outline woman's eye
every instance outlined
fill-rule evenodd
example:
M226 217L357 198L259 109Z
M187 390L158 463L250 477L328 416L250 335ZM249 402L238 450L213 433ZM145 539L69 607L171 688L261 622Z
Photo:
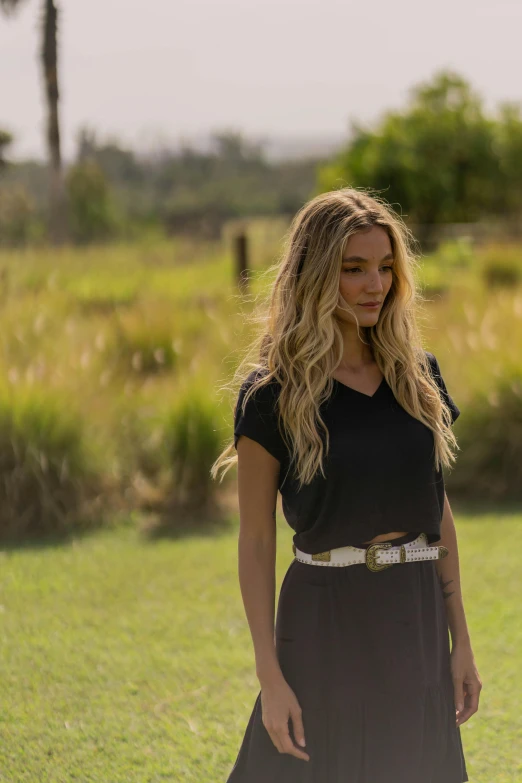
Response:
M351 273L354 272L361 271L361 268L355 267L351 267L353 268L346 268L342 271ZM388 265L382 268L390 270L394 271L393 270L393 266L392 265Z

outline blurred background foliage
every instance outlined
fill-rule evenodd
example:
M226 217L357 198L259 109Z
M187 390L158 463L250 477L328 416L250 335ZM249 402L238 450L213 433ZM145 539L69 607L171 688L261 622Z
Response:
M137 514L147 530L177 534L192 528L221 526L235 501L231 474L220 484L209 479L210 466L231 437L234 398L225 385L251 339L258 297L271 284L266 271L278 258L290 220L303 203L318 192L346 185L374 188L397 207L418 238L423 251L419 278L424 298L420 314L426 348L437 354L448 386L463 413L455 425L461 450L446 482L456 503L519 503L522 499L522 239L519 235L522 203L522 119L519 108L505 104L494 117L485 114L481 101L464 79L448 70L415 88L405 111L387 113L373 128L354 127L345 148L331 158L268 162L261 147L233 133L216 133L211 151L161 151L153 158L140 157L114 140L100 140L94 131L84 128L78 136L77 155L64 171L69 241L56 244L48 228L46 167L37 161L9 162L10 133L0 132L0 362L2 366L0 436L2 491L0 537L12 538L77 531ZM245 285L238 287L237 235L247 237Z
M409 102L403 110L387 112L372 128L353 122L345 146L330 159L310 157L278 161L268 161L261 143L254 143L235 132L216 132L206 152L187 145L177 152L164 149L146 157L124 147L117 139L101 139L93 129L83 127L78 134L76 156L65 172L66 209L70 242L81 243L134 238L152 230L164 236L181 234L217 240L230 219L258 216L291 216L313 194L344 185L374 188L399 209L406 221L416 228L418 238L428 244L441 226L485 223L493 230L519 234L522 205L522 106L515 103L502 103L493 114L486 113L481 98L464 78L450 70L443 70L412 89ZM47 196L45 164L35 161L9 163L10 134L4 130L0 135L0 242L9 246L42 242L51 237L45 230Z
M177 534L188 529L220 527L235 491L232 471L221 484L210 480L209 468L231 436L234 398L225 387L238 359L250 343L258 297L270 283L266 270L280 251L285 225L265 218L248 220L250 263L247 288L237 290L231 242L179 237L80 247L3 250L0 255L2 402L0 414L0 452L3 498L0 508L0 535L10 538L52 532L63 533L116 522L124 514L137 514L146 528ZM454 426L460 448L456 465L445 477L453 500L468 503L521 503L522 496L522 247L515 243L483 242L448 240L422 258L421 283L424 299L420 315L425 345L438 356L449 390L463 412ZM223 236L233 237L236 225L230 224Z

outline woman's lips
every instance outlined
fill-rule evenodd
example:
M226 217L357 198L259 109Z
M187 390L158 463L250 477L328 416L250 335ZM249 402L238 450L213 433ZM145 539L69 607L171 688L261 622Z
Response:
M365 307L369 309L375 309L379 307L380 307L381 303L379 302L372 304L362 304L359 306Z

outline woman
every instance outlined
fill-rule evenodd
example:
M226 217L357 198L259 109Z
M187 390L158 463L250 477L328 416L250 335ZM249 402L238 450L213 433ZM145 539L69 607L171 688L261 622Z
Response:
M459 727L477 710L481 684L474 659L461 596L457 539L441 471L455 460L451 447L458 447L451 426L461 411L448 393L436 356L422 349L414 310L419 296L414 275L417 262L411 234L399 216L382 200L348 187L312 198L295 216L270 296L267 324L255 347L258 361L241 385L235 412L234 445L237 449L240 518L239 551L240 587L253 642L260 688L228 783L456 783L468 780ZM293 559L283 579L274 624L276 534L275 509L279 489L285 518L293 530ZM232 443L213 466L235 461Z

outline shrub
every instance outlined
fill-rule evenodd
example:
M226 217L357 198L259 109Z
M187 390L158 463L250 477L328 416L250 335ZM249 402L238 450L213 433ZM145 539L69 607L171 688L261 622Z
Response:
M27 389L17 388L15 395L3 390L0 397L0 538L9 540L53 534L64 534L91 524L94 520L89 518L89 505L99 497L101 485L94 455L87 452L84 436L84 425L80 416L61 400Z
M157 411L157 406L143 405L136 404L136 394L132 398L126 397L121 400L118 405L118 427L114 435L117 446L117 458L121 480L125 483L135 482L137 473L142 475L146 480L161 484L161 475L168 467L168 459L164 444L164 424L160 419L161 415Z
M219 415L219 406L193 385L190 385L179 397L167 420L165 429L166 449L169 456L171 473L169 501L175 508L191 513L200 513L204 515L215 508L215 486L210 474L210 469L221 450L221 439L216 425Z
M460 450L456 465L450 479L451 491L473 500L504 501L522 501L522 372L514 371L511 375L507 373L489 393L480 393L468 403L465 416L458 421Z
M522 250L519 246L505 245L492 245L488 247L482 252L480 257L482 277L485 283L488 287L513 287L519 284L522 279Z

